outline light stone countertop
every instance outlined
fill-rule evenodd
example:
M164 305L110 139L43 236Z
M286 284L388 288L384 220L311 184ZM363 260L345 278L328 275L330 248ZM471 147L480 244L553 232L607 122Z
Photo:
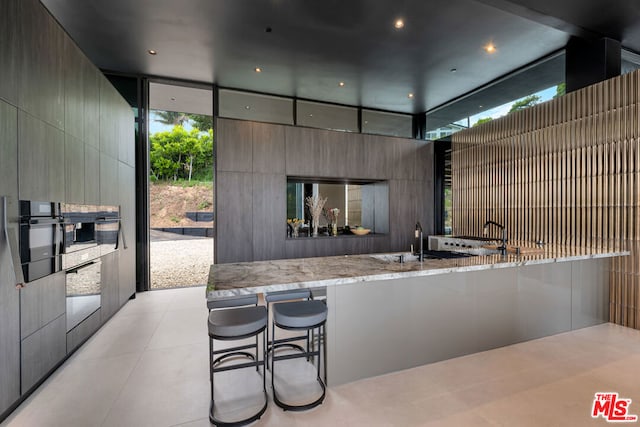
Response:
M619 250L611 251L599 251L591 249L557 246L545 246L543 253L518 255L510 254L503 256L498 254L452 259L426 259L421 263L417 261L409 261L402 263L386 260L378 254L351 255L221 264L215 264L210 267L209 279L207 289L207 298L249 294L301 288L314 288L368 281L389 280L393 279L511 267L622 256L630 255L628 251ZM402 253L398 253L386 259L394 259Z

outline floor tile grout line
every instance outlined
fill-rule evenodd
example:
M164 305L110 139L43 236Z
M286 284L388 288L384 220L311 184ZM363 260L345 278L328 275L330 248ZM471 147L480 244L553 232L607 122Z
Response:
M146 344L138 355L136 362L131 370L127 376L120 389L115 395L106 412L105 415L100 423L100 426L104 426L112 412L115 404L121 396L126 387L129 383L133 374L140 365L142 361L144 355L147 350L149 343L153 337L157 332L160 326L168 311L165 309L162 315L158 320L158 322L153 332L150 336Z
M136 362L124 381L123 381L122 385L117 393L115 393L104 416L99 425L103 427L111 413L113 409L115 404L122 394L125 388L129 382L133 373L139 365L143 355L142 351L138 356Z

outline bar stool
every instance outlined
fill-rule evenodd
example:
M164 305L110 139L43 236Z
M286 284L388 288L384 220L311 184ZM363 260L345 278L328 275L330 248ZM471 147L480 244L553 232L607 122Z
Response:
M301 301L277 303L273 305L272 336L272 348L277 348L281 342L290 342L292 338L285 338L281 340L276 339L276 327L286 330L299 331L306 331L307 346L304 351L278 356L274 352L271 356L271 366L273 397L275 403L284 410L300 411L314 408L323 402L326 392L326 385L320 375L320 367L322 363L321 348L325 350L324 340L319 340L318 349L310 348L309 331L317 329L319 336L323 336L328 310L326 304L320 301L307 300ZM276 361L287 360L297 358L314 358L317 357L317 374L316 378L322 389L321 395L311 403L300 405L288 404L280 400L274 382ZM297 338L304 339L305 335Z
M281 303L286 301L301 300L307 300L311 299L311 291L308 289L293 289L295 290L290 290L267 292L264 296L268 313L273 303ZM280 340L277 348L288 347L302 351L306 351L303 347L293 342L303 339L305 337L299 336L301 337L292 337ZM269 333L267 329L268 352L270 353L275 350L273 344L269 339ZM307 348L309 345L309 334L307 330Z
M209 416L210 422L217 426L241 426L257 420L266 412L268 400L266 388L266 332L268 320L267 309L263 306L258 306L258 297L255 295L227 297L208 300L207 305L210 311L208 321L211 397ZM259 366L263 367L263 382L264 404L259 411L247 418L237 421L223 421L215 418L214 381L214 374L218 372L245 368L254 367L259 371ZM255 336L255 343L217 350L214 350L214 340L233 341L249 338ZM239 356L248 358L250 362L240 363L224 366L219 366L227 359ZM261 332L263 337L262 360L260 360L258 336ZM254 354L245 350L254 349Z

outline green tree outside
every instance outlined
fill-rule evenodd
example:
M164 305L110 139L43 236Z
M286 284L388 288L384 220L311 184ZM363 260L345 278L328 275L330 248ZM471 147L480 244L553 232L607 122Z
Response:
M475 122L472 126L473 127L492 121L494 119L491 117L485 117L487 118L482 118Z
M182 126L189 121L189 115L186 113L170 111L155 111L155 120L159 122L164 124L178 126Z
M522 110L530 107L539 103L541 97L537 95L531 95L513 103L509 112L510 113L516 111Z
M177 126L183 126L187 123L191 124L193 127L202 131L206 131L213 128L213 116L169 111L164 111L156 110L154 119L160 123Z
M207 131L213 128L213 116L193 114L188 114L190 121L194 128L200 129L202 131Z
M150 136L150 152L151 174L157 180L173 180L184 179L189 181L193 179L210 181L213 167L213 130L209 129L206 133L196 128L188 131L178 124L170 131L158 132Z

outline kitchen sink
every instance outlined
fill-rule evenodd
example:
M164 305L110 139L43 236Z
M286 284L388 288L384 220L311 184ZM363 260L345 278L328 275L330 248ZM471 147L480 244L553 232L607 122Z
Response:
M477 254L466 253L468 252L450 251L430 250L426 250L422 253L424 253L424 259L451 259L462 258L474 256Z
M371 254L370 256L375 259L386 262L400 262L400 257L402 257L404 262L411 262L419 260L417 256L410 253L390 253L388 254Z
M480 254L476 254L452 251L424 250L424 259L451 259L471 257L477 255L482 255ZM389 254L372 254L371 257L385 262L400 262L401 255L404 262L411 262L418 261L418 256L410 253L393 253Z

